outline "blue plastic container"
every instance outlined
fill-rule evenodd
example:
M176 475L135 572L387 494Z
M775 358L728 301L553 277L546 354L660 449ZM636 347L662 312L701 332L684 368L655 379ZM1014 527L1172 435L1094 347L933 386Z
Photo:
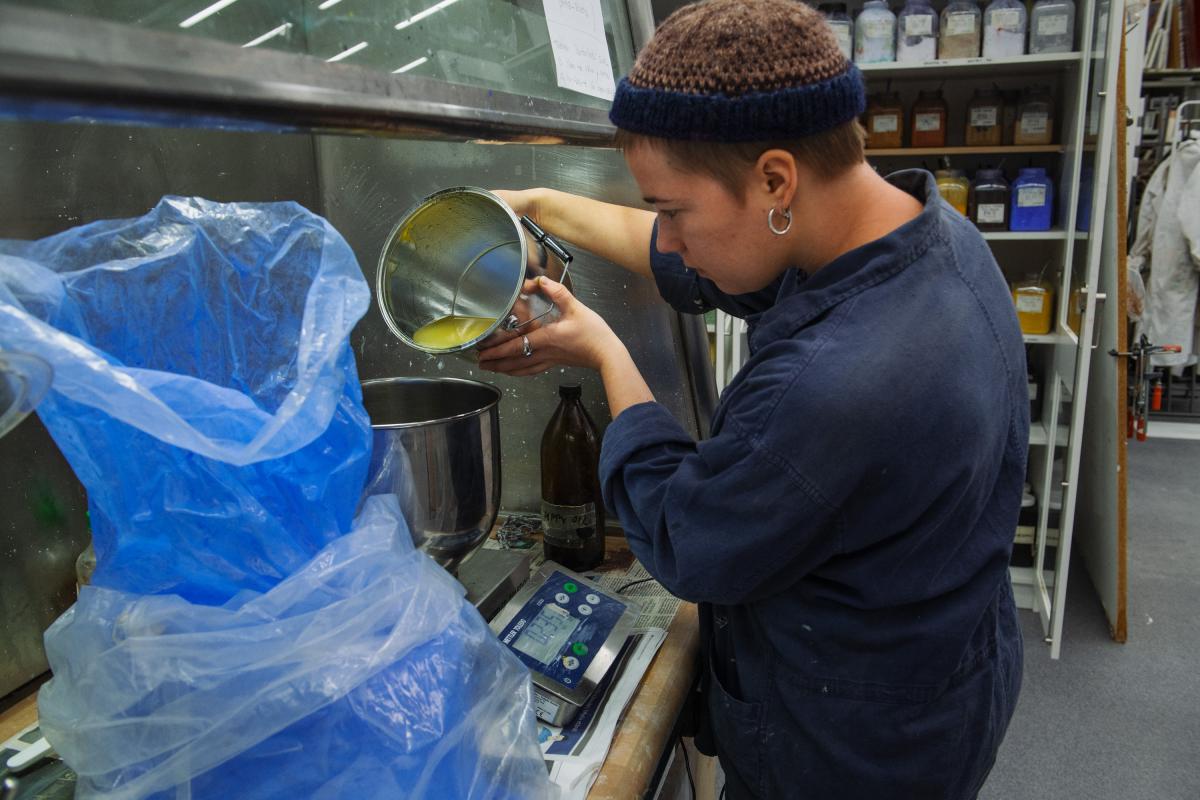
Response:
M1045 231L1051 228L1053 201L1053 186L1044 168L1036 167L1020 168L1018 177L1012 185L1010 205L1010 231Z

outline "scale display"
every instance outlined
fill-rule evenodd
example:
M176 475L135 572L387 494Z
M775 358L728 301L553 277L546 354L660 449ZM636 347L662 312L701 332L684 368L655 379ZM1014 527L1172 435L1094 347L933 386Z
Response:
M535 712L539 718L556 725L564 725L572 719L614 663L640 612L632 601L610 593L583 577L547 560L492 622L491 627L503 643L530 669L535 689Z

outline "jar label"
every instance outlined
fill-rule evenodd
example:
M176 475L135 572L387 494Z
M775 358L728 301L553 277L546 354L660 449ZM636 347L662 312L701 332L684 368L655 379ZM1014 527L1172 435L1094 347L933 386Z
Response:
M1036 30L1037 36L1058 36L1065 35L1068 30L1068 15L1064 14L1047 14L1049 15L1040 16L1037 22Z
M1004 222L1005 205L1000 203L977 204L977 222L982 223L989 223L996 224Z
M999 9L992 12L989 16L990 22L990 26L998 30L1011 31L1016 31L1020 29L1020 9Z
M871 118L871 127L873 133L889 133L896 132L899 128L899 119L897 114L877 114Z
M942 115L939 113L919 113L915 115L914 124L916 131L925 132L937 131L941 129L941 121Z
M851 58L852 49L851 36L851 32L849 26L844 24L835 24L833 27L840 51L847 59Z
M580 505L558 505L542 501L541 514L544 541L560 547L581 549L584 545L586 536L593 534L597 518L595 503Z
M999 109L994 106L987 106L970 109L969 125L973 127L988 128L996 126L998 121Z
M933 19L932 15L924 14L909 15L905 19L904 27L905 35L911 37L932 35L932 23Z
M1028 112L1020 116L1020 128L1022 133L1031 135L1044 134L1048 131L1049 115L1045 112Z
M873 19L863 22L860 17L860 23L863 27L865 35L868 39L889 39L893 38L894 32L893 24L890 20L884 19Z
M946 35L950 36L971 34L976 32L976 14L969 12L953 12L948 15L945 30Z
M1018 188L1017 195L1017 203L1018 207L1040 207L1046 205L1046 188L1043 186L1023 186Z
M1017 291L1016 304L1017 311L1021 313L1040 314L1043 312L1045 299L1044 290L1036 290L1036 292L1026 289L1022 289Z

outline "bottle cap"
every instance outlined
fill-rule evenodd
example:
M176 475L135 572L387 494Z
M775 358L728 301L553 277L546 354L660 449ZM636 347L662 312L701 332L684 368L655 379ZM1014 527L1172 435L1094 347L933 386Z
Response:
M559 385L559 391L560 397L564 399L579 399L581 396L581 386L578 384L567 384L565 385Z

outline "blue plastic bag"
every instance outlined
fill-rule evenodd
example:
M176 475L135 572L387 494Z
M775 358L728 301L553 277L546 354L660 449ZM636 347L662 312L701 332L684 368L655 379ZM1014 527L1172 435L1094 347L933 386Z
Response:
M552 793L536 741L528 672L491 634L456 582L415 549L394 496L369 497L355 520L369 464L371 433L347 336L371 300L352 251L328 223L295 204L225 204L170 196L140 219L92 223L37 242L0 242L0 348L36 354L53 365L55 382L37 411L87 490L98 568L76 605L46 632L47 650L55 676L38 698L46 736L80 776L79 797L295 798L540 797Z

